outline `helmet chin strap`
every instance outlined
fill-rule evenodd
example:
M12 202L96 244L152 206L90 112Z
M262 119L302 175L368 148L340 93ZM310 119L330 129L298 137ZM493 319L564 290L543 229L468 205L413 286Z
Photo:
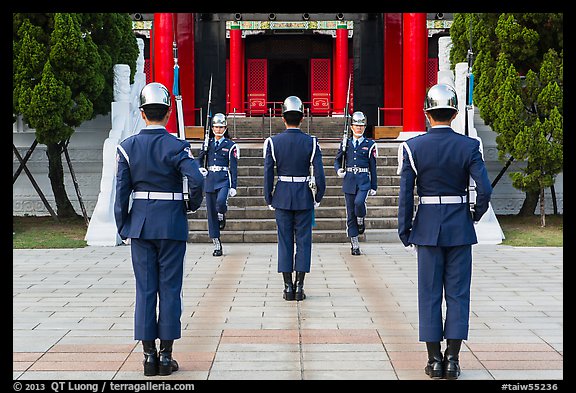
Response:
M223 137L226 131L226 128L223 129L225 130L220 133L217 132L213 130L215 136L219 137Z

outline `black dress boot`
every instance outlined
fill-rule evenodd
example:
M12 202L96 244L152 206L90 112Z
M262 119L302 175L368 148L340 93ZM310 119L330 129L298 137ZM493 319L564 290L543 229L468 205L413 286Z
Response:
M144 359L143 363L144 369L144 376L154 376L158 374L158 355L156 347L155 340L142 340Z
M427 364L425 368L425 373L434 379L439 379L443 377L443 359L441 351L441 346L440 342L426 342L426 344L428 355L428 360Z
M462 339L447 339L447 346L444 355L444 379L458 379L461 372L459 364L459 354L461 346Z
M290 272L282 272L284 282L284 286L283 297L285 300L290 301L295 299L295 292L294 285L292 281L292 273Z
M223 255L222 244L219 238L215 238L211 240L213 240L214 246L213 256L221 256Z
M226 219L225 214L221 213L218 213L219 229L222 230L225 228L226 224Z
M304 300L306 297L303 288L304 279L306 272L296 272L296 278L294 286L295 286L295 300L300 301L300 300Z
M158 375L166 376L167 375L171 375L172 372L178 370L179 366L176 360L172 359L172 349L174 340L161 340L160 343L159 362L158 371Z
M357 217L358 232L359 234L363 234L365 231L365 217Z
M354 237L350 237L351 247L351 255L361 255L361 252L359 246L359 241L357 236L352 236Z

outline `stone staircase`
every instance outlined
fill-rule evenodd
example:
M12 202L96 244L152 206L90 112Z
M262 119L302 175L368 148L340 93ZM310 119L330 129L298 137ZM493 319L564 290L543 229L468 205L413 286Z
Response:
M262 141L269 136L274 135L284 130L284 125L281 117L271 117L267 116L251 117L236 117L228 116L228 130L231 138L237 141ZM302 132L311 133L324 141L341 141L344 129L344 121L343 117L310 117L306 116L302 121L301 128Z
M237 140L240 150L237 196L228 198L229 204L226 227L221 233L222 243L249 242L277 242L276 224L273 211L269 210L263 198L263 158L262 154L263 138L254 136L258 141L245 141ZM399 242L397 234L397 208L399 185L399 178L396 174L398 141L378 141L379 154L378 161L378 194L367 199L368 210L365 234L360 236L360 241L388 242ZM313 242L349 242L346 232L346 215L345 202L341 187L342 180L338 178L333 167L334 159L340 143L320 138L327 184L327 189L320 207L315 210L316 225L313 229ZM189 242L210 242L206 213L205 202L195 213L189 213ZM233 138L232 124L229 119L229 130ZM301 129L306 130L304 123Z

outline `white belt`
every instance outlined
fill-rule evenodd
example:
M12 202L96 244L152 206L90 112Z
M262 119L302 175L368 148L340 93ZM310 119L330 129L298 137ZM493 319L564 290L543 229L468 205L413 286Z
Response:
M220 171L227 171L228 169L228 167L222 166L210 166L209 165L208 170L213 172Z
M136 199L159 200L183 200L183 193L161 192L134 191L133 198Z
M420 204L456 204L467 203L467 196L422 196L418 198Z
M283 176L278 176L278 180L280 181L287 182L306 182L310 180L310 176L303 177Z
M360 172L369 172L369 168L357 167L348 167L346 168L347 172L359 173Z

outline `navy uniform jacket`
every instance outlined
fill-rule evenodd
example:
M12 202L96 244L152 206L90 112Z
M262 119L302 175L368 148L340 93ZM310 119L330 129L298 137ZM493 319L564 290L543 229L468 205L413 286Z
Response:
M354 148L352 137L347 140L346 151L346 167L351 168L355 166L362 168L368 168L370 172L361 172L355 173L351 172L347 172L343 179L342 186L343 193L355 194L359 190L365 191L370 189L377 190L377 166L376 162L377 152L377 146L374 140L370 139L364 138L357 148ZM342 144L335 157L334 167L337 172L342 166Z
M239 149L235 142L223 136L217 149L214 145L214 138L210 138L207 149L207 151L203 150L203 146L196 159L200 167L203 165L206 154L208 158L207 163L208 167L213 166L228 167L228 171L216 171L214 172L209 170L206 178L205 187L205 192L214 192L222 187L237 188L237 166L239 155Z
M313 161L315 178L317 187L316 202L320 202L324 196L326 184L321 152L320 147L316 139L296 128L290 128L277 135L267 138L264 144L264 197L267 204L277 208L289 210L301 210L312 209L314 205L312 194L307 181L303 182L291 182L277 181L274 189L275 167L276 165L276 176L306 177L310 175L310 159L312 155L315 141L315 151Z
M170 134L161 126L149 126L138 133L125 139L117 148L117 164L116 197L114 209L116 224L121 238L166 239L187 241L188 235L188 222L185 201L134 199L129 211L130 194L134 191L146 191L183 193L183 176L187 176L191 210L195 210L201 205L204 179L190 151L190 144Z
M475 244L477 239L473 221L479 221L488 208L492 189L480 150L479 140L457 133L449 127L444 127L434 127L424 134L409 139L399 146L399 163L400 185L398 219L398 231L400 239L405 246L411 244L429 246L455 246ZM414 185L416 184L418 196L465 196L470 176L475 180L477 193L474 217L470 215L469 203L451 204L419 204L413 223Z

